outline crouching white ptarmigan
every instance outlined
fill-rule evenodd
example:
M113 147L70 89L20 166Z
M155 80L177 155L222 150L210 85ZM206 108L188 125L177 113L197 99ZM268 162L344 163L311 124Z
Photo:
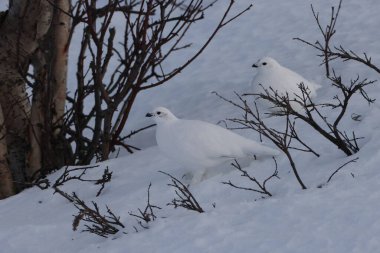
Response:
M145 117L153 117L157 124L156 134L156 138L159 149L169 158L178 162L187 169L195 170L193 174L192 184L201 181L206 168L214 167L231 160L240 158L256 156L258 159L266 157L271 157L279 155L279 151L265 146L254 141L241 136L231 131L214 124L198 120L193 120L179 119L165 107L157 107L152 113L148 113Z
M257 73L252 82L253 88L253 93L258 94L262 93L265 94L264 89L270 91L270 87L281 96L288 95L291 106L298 112L303 108L296 100L301 101L297 96L302 96L302 92L299 86L302 82L310 93L310 98L314 98L316 96L316 92L321 86L310 81L293 71L280 65L277 61L269 57L264 57L251 66L258 69ZM262 109L274 112L278 112L282 109L277 107L272 103L258 98L257 103L265 108Z

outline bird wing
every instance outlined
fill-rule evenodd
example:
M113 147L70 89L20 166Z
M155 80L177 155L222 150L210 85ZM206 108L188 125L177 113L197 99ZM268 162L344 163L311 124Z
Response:
M282 76L287 79L286 85L290 87L288 88L291 89L293 93L298 94L300 94L300 90L298 86L301 82L302 83L307 87L308 87L311 92L312 97L313 95L314 97L316 92L320 87L321 89L321 85L317 84L306 79L304 77L297 73L291 70L284 67L282 67Z
M183 120L182 128L181 132L182 140L187 142L193 146L198 146L200 152L204 152L204 155L211 158L237 158L255 154L258 155L278 155L278 151L265 146L254 141L246 138L222 127L207 122L195 120Z

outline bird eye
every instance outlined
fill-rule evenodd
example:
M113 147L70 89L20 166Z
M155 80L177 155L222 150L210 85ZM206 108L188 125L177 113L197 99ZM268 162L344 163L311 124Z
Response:
M262 65L267 65L267 63L265 62L263 62Z
M162 113L159 111L158 110L157 115L160 115Z

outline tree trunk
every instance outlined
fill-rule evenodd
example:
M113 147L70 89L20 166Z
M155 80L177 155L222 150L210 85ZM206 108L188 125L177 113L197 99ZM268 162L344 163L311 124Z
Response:
M52 12L53 8L49 2L45 0L12 0L7 15L3 18L3 22L0 27L0 104L2 108L6 130L5 135L6 145L0 145L0 161L8 161L9 168L16 182L16 192L24 188L25 174L30 174L27 170L27 153L29 146L28 126L30 121L29 117L30 113L30 105L27 96L23 74L25 74L25 67L29 63L29 58L38 46L38 42L47 32L51 22ZM8 185L10 180L8 176L0 178L0 185ZM6 195L3 191L0 195Z
M10 196L14 194L15 193L12 181L12 175L8 165L8 162L6 158L7 156L7 145L5 136L6 134L6 130L4 122L4 118L2 110L0 105L0 199L2 199Z
M13 177L16 189L18 192L24 188L26 163L26 157L28 149L28 139L27 132L29 112L30 105L28 100L24 82L22 79L12 78L14 79L5 79L0 80L0 101L3 112L6 131L5 135L7 147L7 158Z
M31 150L29 158L30 170L33 174L40 169L49 170L59 168L65 164L65 144L60 136L64 112L65 108L68 48L70 29L70 18L67 14L70 10L70 0L55 0L55 5L52 24L46 38L41 42L37 51L34 55L32 64L34 68L37 82L34 91L31 118L30 138L31 142ZM43 145L40 144L43 139Z
M70 24L71 18L66 13L70 13L70 0L56 0L56 4L59 9L55 9L53 28L54 43L54 47L53 70L53 106L54 110L53 117L53 122L57 127L54 132L54 136L57 137L60 132L60 127L62 126L64 113L65 109L66 95L67 83L67 70L68 52L69 46Z

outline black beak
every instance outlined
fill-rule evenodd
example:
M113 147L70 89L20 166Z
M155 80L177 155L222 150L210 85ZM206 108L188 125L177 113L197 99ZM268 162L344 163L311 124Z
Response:
M152 117L154 115L152 113L148 113L147 112L146 117Z
M252 65L253 68L257 68L258 66L255 64Z

